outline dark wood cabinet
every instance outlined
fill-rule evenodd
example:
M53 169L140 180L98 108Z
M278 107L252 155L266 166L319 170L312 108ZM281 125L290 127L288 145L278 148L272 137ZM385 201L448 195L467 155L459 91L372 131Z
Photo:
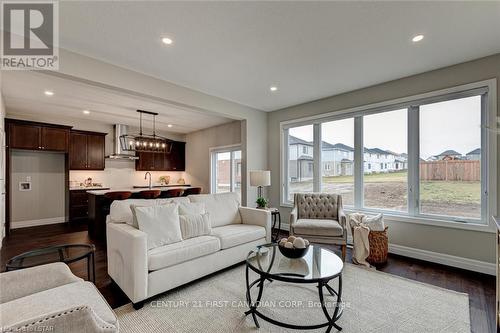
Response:
M68 151L69 133L68 129L53 128L45 127L41 127L41 143L42 149L46 150L57 151L64 151L62 152Z
M88 218L88 195L85 190L71 190L69 198L69 215L70 221L76 221L74 220L84 219Z
M55 151L66 152L68 151L69 136L69 131L71 127L33 122L9 119L6 119L7 129L7 139L9 148L18 149Z
M79 131L73 130L70 135L70 141L69 160L70 170L103 170L105 167L105 133Z
M185 171L185 143L183 142L175 142L172 147L170 154L169 153L165 161L167 161L166 170L171 171Z
M136 171L185 171L185 142L173 142L172 148L170 153L137 152L136 154L139 158L136 162Z

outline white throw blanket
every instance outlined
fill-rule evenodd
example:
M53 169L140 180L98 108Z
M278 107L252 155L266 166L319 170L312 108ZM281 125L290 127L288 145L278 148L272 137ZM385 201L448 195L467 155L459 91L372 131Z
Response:
M352 259L353 263L366 266L371 267L369 263L366 260L370 254L369 241L368 237L370 230L367 224L363 223L363 220L367 217L363 214L358 213L354 213L349 215L349 223L353 231L353 255Z

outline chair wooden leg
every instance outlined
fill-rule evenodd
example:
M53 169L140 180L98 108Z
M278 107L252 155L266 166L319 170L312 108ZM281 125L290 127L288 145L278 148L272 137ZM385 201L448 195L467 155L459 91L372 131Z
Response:
M346 245L342 245L341 247L342 251L342 258L343 262L345 262L346 256Z

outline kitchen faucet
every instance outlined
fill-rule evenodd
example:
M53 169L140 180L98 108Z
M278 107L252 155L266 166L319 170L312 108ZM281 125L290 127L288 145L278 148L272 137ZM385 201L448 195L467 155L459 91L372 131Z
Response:
M152 177L150 172L146 172L145 175L144 179L146 180L148 178L147 176L149 175L149 189L152 189L152 181L151 179Z

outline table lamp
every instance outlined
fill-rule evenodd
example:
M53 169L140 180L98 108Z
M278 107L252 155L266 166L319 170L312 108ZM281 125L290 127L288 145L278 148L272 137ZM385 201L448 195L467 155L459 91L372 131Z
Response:
M270 171L260 170L256 170L254 171L250 171L250 185L256 187L258 187L258 197L262 197L262 188L265 186L270 186L271 184L271 175Z

